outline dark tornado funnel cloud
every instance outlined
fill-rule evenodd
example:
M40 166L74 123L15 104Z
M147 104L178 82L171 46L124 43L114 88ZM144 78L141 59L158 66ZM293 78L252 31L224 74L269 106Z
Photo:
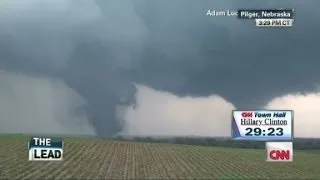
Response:
M6 78L15 73L21 76L41 78L41 82L31 80L24 78L24 86L32 86L31 90L38 89L42 93L45 85L47 91L57 91L56 96L45 102L49 106L41 105L47 108L50 120L60 123L62 112L67 111L75 118L65 122L75 126L79 125L78 117L85 114L86 118L95 130L97 135L103 137L115 136L122 129L123 123L121 111L125 106L135 104L135 87L128 79L126 70L131 67L131 54L138 49L142 38L140 32L143 27L135 13L131 1L117 2L113 1L57 0L28 0L24 1L11 1L0 7L1 14L0 21L0 70L6 72L4 77L1 73L0 92L1 97L5 97L3 89L9 82L14 88L15 82ZM86 102L81 105L58 92L58 88L63 89L70 88ZM11 115L0 114L11 126L13 121L22 121L15 123L24 126L20 123L37 124L35 121L18 120ZM70 110L68 105L65 109L58 108L59 104L65 103L63 99L67 99L74 109ZM42 98L42 94L36 93L30 101L35 102ZM19 89L19 93L28 96L28 89ZM54 105L56 108L51 108L50 101L60 101ZM34 106L32 113L41 114L36 109L40 107ZM51 81L57 81L61 82L59 87ZM38 121L46 121L41 118L37 118ZM56 109L49 112L48 108ZM37 132L35 126L32 132ZM13 128L15 132L20 128ZM118 13L121 9L124 13ZM18 97L14 93L13 98ZM16 114L22 113L23 109Z
M85 98L88 104L84 109L85 109L89 119L95 129L98 136L109 137L117 134L122 128L122 121L121 117L117 115L117 107L122 106L131 105L134 101L135 87L125 79L121 73L114 68L111 61L106 61L106 59L116 59L112 56L112 52L104 45L98 41L91 41L89 42L82 42L77 45L67 64L67 70L63 77L68 85L77 91L81 96Z

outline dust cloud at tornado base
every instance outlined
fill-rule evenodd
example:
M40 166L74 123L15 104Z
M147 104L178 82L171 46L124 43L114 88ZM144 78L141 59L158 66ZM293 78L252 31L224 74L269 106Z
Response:
M70 88L61 81L56 79L50 79L31 77L20 74L1 72L0 75L0 108L1 120L0 133L16 133L39 134L45 134L80 135L95 135L94 129L90 125L84 112L81 113L81 107L85 105L85 101Z
M132 108L127 109L125 116L126 125L123 133L131 135L143 135L182 136L186 135L205 136L225 136L229 137L231 134L231 111L237 108L232 103L225 100L217 95L212 95L208 97L185 97L181 98L169 93L154 90L145 86L138 86L138 106L136 109ZM276 110L282 110L286 109L294 111L294 132L296 137L320 137L319 129L320 123L318 119L320 110L320 93L310 93L308 94L290 94L274 98L264 106L265 109Z
M95 135L94 129L88 121L85 113L82 112L82 107L85 106L85 100L61 81L54 79L36 78L18 74L2 72L0 75L0 83L1 89L0 96L1 132L6 133L21 133L83 135ZM236 109L234 105L217 95L213 95L206 97L179 97L167 92L158 91L143 85L137 85L137 106L125 108L120 115L125 119L124 128L120 134L124 135L155 136L230 136L231 130L231 111ZM267 109L290 109L294 110L295 120L295 135L299 137L320 137L317 128L320 124L317 118L320 107L316 105L320 103L320 93L311 93L305 95L299 94L293 95L291 94L275 98L268 103L265 107Z

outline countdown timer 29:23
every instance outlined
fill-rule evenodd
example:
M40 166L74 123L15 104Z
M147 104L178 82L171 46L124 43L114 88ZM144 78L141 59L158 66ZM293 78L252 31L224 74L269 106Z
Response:
M246 130L245 136L262 136L260 135L265 136L283 136L283 128L272 128L272 127L267 129L267 130L262 129L258 127L256 128L248 128L244 129Z

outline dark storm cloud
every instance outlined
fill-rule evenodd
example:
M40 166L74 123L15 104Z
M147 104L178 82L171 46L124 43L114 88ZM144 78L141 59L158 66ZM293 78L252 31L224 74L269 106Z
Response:
M273 97L288 93L314 91L319 80L320 63L318 59L319 54L320 40L318 19L320 15L316 8L320 6L320 2L308 0L304 5L299 1L248 1L244 2L234 1L149 1L145 0L125 1L106 0L86 1L36 1L30 0L23 3L13 3L1 12L5 15L0 18L0 69L39 76L59 78L83 97L87 102L86 113L99 136L112 136L121 130L121 120L116 114L117 105L128 105L134 103L136 90L131 83L141 83L159 90L168 91L180 96L205 96L215 93L225 98L240 108L261 106ZM262 29L254 27L253 22L248 20L239 20L233 17L206 17L207 10L235 10L239 8L294 8L296 13L295 27L287 29L279 28Z
M230 3L225 2L219 5L218 1L199 4L192 4L190 10L180 1L174 1L171 5L177 8L166 8L166 3L158 1L148 7L149 13L141 15L149 20L150 27L149 52L145 52L145 61L143 69L153 72L152 76L143 76L144 72L140 71L142 82L148 81L154 87L174 92L181 95L187 94L196 96L207 95L213 92L223 96L239 107L253 107L261 105L272 97L291 92L302 92L315 90L315 84L319 82L319 72L320 62L318 61L320 41L320 24L316 22L320 15L316 8L319 1L308 1L308 4L301 4L297 1L287 1L275 2L275 1L247 3L240 2ZM204 17L194 12L203 12L207 9L221 10L243 8L280 8L294 8L296 13L295 27L287 29L263 29L253 27L253 22L228 18L214 17ZM166 9L166 11L157 12L153 9Z

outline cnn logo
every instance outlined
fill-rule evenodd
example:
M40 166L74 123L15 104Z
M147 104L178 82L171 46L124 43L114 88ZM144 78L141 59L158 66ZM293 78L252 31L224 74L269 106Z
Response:
M268 142L266 143L267 153L267 161L274 162L292 162L293 160L293 146L292 142Z
M241 115L243 118L248 118L253 116L253 113L251 112L242 112Z

